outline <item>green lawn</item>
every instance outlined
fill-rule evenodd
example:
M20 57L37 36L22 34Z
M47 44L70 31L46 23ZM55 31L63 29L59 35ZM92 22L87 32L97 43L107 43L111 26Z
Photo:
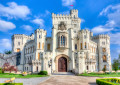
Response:
M13 78L11 77L20 78L27 78L40 77L45 77L49 75L40 75L34 74L30 75L22 76L22 74L11 74L3 73L5 74L0 74L0 78Z
M87 73L79 74L79 76L85 76L98 77L120 77L120 72L118 73Z

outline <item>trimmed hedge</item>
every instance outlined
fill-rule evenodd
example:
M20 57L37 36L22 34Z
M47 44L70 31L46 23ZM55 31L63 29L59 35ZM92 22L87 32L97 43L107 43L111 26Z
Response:
M96 83L99 85L120 85L120 79L114 78L104 78L102 79L96 79Z
M0 70L0 74L4 72L3 71L1 67Z
M0 85L23 85L23 83L0 83Z
M48 72L46 71L41 71L37 74L42 75L48 75Z

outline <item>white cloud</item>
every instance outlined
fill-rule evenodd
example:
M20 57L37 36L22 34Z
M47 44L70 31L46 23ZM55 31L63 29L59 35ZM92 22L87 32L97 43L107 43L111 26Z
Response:
M120 33L118 32L119 33L116 33L112 34L114 33L109 33L110 38L111 42L111 44L115 44L120 45Z
M45 10L45 13L41 14L40 13L37 17L36 15L35 18L45 17L49 15L50 14L52 14L47 10Z
M114 28L105 28L104 26L100 25L95 27L92 29L92 32L97 34L102 33L104 33L112 31Z
M0 31L4 32L10 30L11 30L16 28L15 24L11 23L13 22L3 21L5 20L0 20Z
M8 39L0 39L0 45L1 49L0 50L3 51L6 49L11 49L11 41Z
M77 1L73 0L62 0L62 5L64 6L68 6L72 5Z
M14 2L10 2L6 4L9 6L2 6L4 5L0 4L0 16L5 16L9 18L23 18L21 19L28 17L26 16L30 14L30 10L27 6L23 5L18 5L18 4Z
M108 20L107 22L114 21L114 23L113 27L119 27L120 29L120 17L119 19L120 15L120 4L116 4L118 5L110 5L105 8L100 12L100 16L105 16L109 19Z
M81 19L81 23L84 23L86 21L83 19Z
M32 23L34 23L40 25L40 27L44 27L44 20L42 19L37 18L33 20L32 19Z
M32 31L32 27L29 25L23 25L20 27L28 31Z

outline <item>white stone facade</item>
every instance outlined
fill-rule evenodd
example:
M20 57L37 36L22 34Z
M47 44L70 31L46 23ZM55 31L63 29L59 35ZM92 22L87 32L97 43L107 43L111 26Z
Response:
M36 29L34 33L30 36L29 36L22 34L16 34L12 36L12 51L15 52L19 52L20 50L21 55L18 59L17 61L20 62L17 66L19 70L23 71L27 71L38 72L42 70L47 70L49 74L50 73L58 72L71 71L78 74L85 72L85 71L90 72L95 72L102 71L102 70L104 67L108 70L106 71L111 71L111 65L110 46L110 37L107 35L101 35L93 36L93 33L86 29L85 30L81 30L80 23L81 25L81 20L78 16L78 10L71 10L69 15L64 15L60 14L60 15L52 13L52 21L53 25L52 32L52 36L50 37L46 37L46 31L42 29Z

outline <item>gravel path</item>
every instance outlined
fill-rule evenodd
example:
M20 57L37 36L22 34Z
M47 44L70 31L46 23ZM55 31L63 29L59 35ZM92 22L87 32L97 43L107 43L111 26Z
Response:
M40 85L96 85L96 79L100 77L86 77L80 76L66 75L54 75L56 76L51 76L51 78L46 81L39 84Z
M26 78L24 79L20 78L16 78L15 81L17 83L23 83L23 85L38 85L40 83L45 81L51 77L40 77L38 78ZM11 78L0 78L0 83L4 83L5 80L9 80Z

